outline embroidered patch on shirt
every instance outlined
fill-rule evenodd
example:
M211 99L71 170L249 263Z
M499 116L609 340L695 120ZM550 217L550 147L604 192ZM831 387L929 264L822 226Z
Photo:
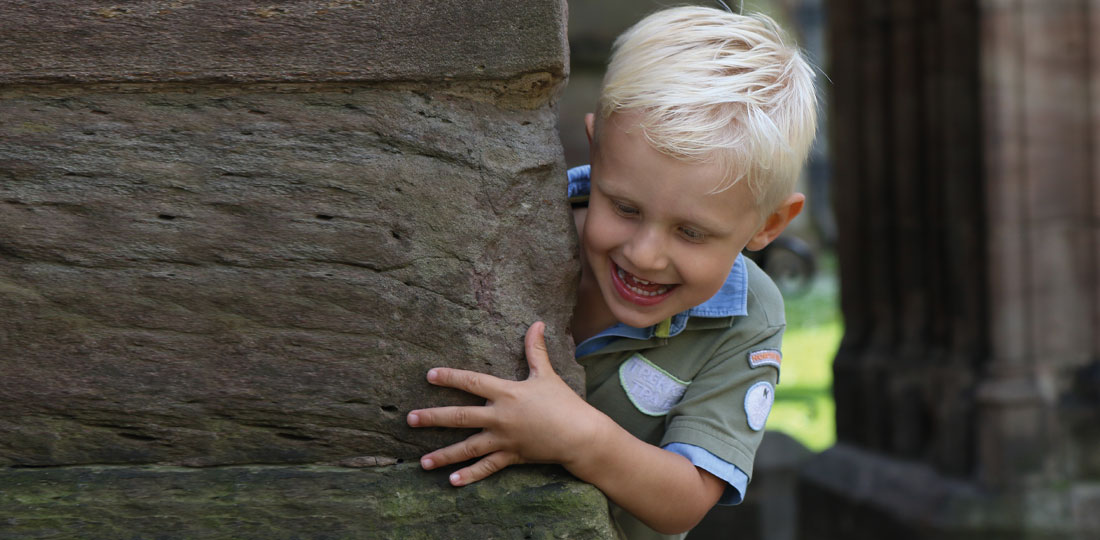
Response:
M634 354L620 366L619 373L621 384L630 400L640 412L652 416L663 416L683 397L690 382L680 380L649 361L640 354Z
M782 360L782 355L780 351L776 349L762 349L764 350L753 351L748 354L748 360L751 368L756 368L769 365L775 367L778 373L780 369Z
M765 427L766 421L774 401L774 387L768 381L760 381L751 386L746 393L744 405L748 423L750 428L755 431L760 431Z

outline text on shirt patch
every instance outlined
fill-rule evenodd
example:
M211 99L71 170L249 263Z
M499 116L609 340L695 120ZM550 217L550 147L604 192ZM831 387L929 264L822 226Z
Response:
M752 385L746 393L744 405L749 427L755 431L760 431L765 427L766 421L774 401L774 387L768 381L761 381Z
M621 384L631 402L643 413L652 416L663 416L683 397L690 382L680 380L652 363L640 354L634 354L620 366L619 373Z
M781 369L782 355L780 351L776 349L764 349L748 353L748 360L751 368L757 368L763 366L772 366L776 368L777 372Z

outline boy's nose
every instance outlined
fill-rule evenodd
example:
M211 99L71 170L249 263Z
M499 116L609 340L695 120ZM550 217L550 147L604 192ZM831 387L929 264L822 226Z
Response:
M624 255L630 264L638 271L658 271L666 268L669 262L664 247L665 237L658 231L643 227L638 230L629 243L624 246Z

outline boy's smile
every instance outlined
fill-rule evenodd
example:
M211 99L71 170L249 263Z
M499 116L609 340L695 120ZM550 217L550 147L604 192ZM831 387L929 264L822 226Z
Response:
M739 253L746 245L757 250L769 241L747 183L743 181L720 193L710 193L722 181L722 170L718 165L690 163L662 154L651 147L637 122L637 113L614 113L600 124L598 138L592 145L591 195L580 236L586 263L578 306L586 305L577 315L605 328L617 321L636 328L654 325L673 315L703 303L717 293L725 281Z
M612 278L617 292L627 300L643 306L654 305L664 300L677 286L676 284L664 284L643 280L619 267L620 266L612 264Z

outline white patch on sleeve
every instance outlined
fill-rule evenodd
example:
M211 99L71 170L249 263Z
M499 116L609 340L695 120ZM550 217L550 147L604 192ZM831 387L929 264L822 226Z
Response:
M668 373L650 362L640 354L634 354L620 366L619 373L621 384L630 400L640 412L652 416L660 416L664 415L681 400L690 382L683 381Z
M746 414L749 427L755 431L761 431L764 427L774 401L774 388L771 383L764 381L760 381L751 386L746 393L744 404Z

